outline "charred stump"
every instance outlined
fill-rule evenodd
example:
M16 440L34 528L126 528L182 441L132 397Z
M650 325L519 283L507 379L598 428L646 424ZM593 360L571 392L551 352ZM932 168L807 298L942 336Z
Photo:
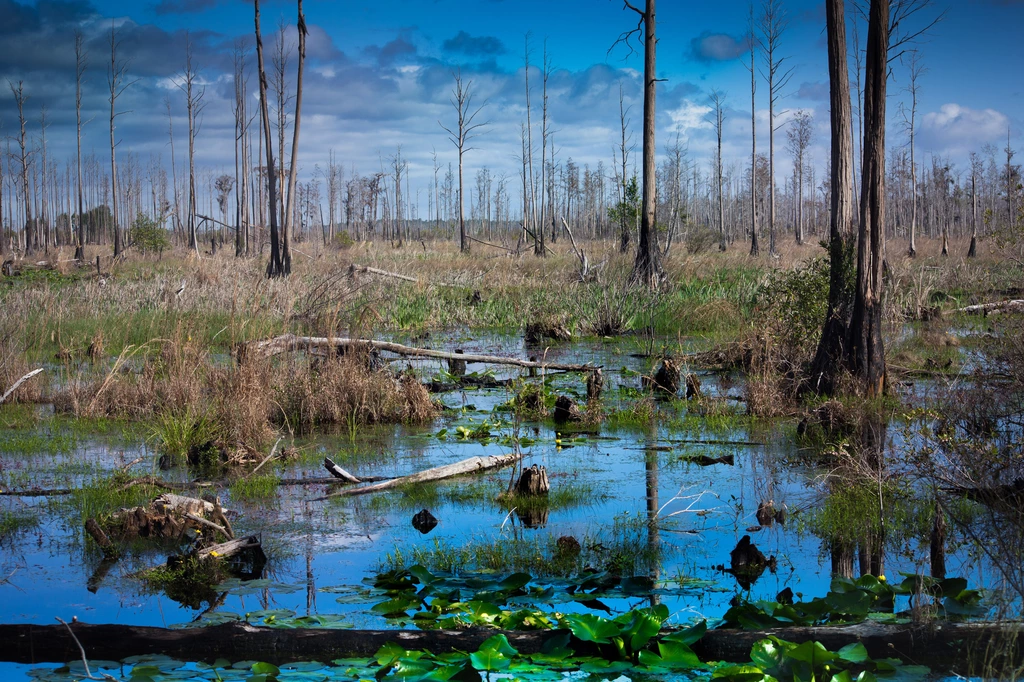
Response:
M701 383L699 377L695 374L690 373L686 375L685 383L686 389L686 399L688 400L696 398L699 399L702 395Z
M663 391L672 395L676 395L679 391L681 382L681 370L671 358L665 358L652 377L645 377L641 380L645 388Z
M550 490L550 485L545 467L535 464L528 468L524 468L514 488L514 494L524 496L547 496Z
M561 395L556 398L553 416L555 423L560 423L578 422L582 421L583 416L578 406L567 396Z
M600 399L604 384L604 377L601 369L597 369L588 374L586 385L588 401L594 401Z
M421 533L425 535L432 531L438 525L438 521L428 509L423 509L412 517L412 526Z
M467 368L467 364L465 360L449 359L448 361L448 373L455 377L461 377L465 375ZM461 349L455 349L454 353L462 355L465 352Z

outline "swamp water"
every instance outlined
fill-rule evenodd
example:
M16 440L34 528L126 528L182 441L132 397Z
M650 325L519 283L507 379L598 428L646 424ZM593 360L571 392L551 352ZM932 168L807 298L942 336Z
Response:
M651 372L651 360L630 355L637 347L620 341L576 343L547 349L546 361L596 364L605 368L605 401L618 415L597 426L556 427L550 420L517 423L505 406L514 395L506 388L455 391L439 396L450 409L430 427L360 427L343 434L296 438L297 458L264 467L281 478L322 478L324 455L358 476L399 476L474 456L508 453L517 438L524 453L523 466L545 466L552 486L546 507L514 509L497 499L510 483L511 470L362 496L317 500L332 490L325 486L279 486L264 499L243 498L221 491L237 535L260 534L268 560L259 580L230 580L212 592L173 599L138 579L139 570L159 565L176 549L138 543L113 567L102 566L102 555L81 528L81 512L65 497L0 497L7 516L23 520L0 543L0 622L52 624L55 617L98 623L185 627L237 620L281 626L380 628L415 627L412 618L386 618L371 608L387 598L372 586L377 573L422 564L438 575L473 577L531 573L534 585L555 587L554 597L529 605L547 611L616 614L655 602L667 605L673 626L722 617L734 596L771 601L785 588L807 600L829 592L831 563L827 544L814 533L827 492L828 465L816 466L796 442L793 424L756 422L745 416L738 380L720 374L697 372L714 409L702 411L682 400L655 402L656 418L645 422L646 395L640 391L640 374ZM77 487L143 457L132 474L160 474L152 444L116 438L76 437L44 423L39 429L0 431L0 481L6 489ZM930 519L915 525L904 515L907 528L888 528L885 574L928 573ZM494 335L434 336L431 347L524 357L545 352L524 348L521 339ZM575 599L563 589L573 577L549 574L553 565L629 578L592 599ZM752 584L729 573L730 554L745 535L773 562ZM964 577L972 587L985 586L989 567L953 546L947 559L947 574ZM0 665L0 679L71 679L51 666ZM898 426L887 429L885 461L899 468L914 444ZM579 374L554 374L548 377L550 392L575 394L582 403L585 391ZM427 508L438 523L425 534L413 527L412 517ZM756 511L767 500L786 513L761 525ZM175 679L218 679L191 664L179 670ZM420 377L427 380L442 367L435 361L412 361ZM298 666L293 679L324 679L324 672ZM497 367L495 378L521 376L519 370ZM189 471L164 472L169 480L189 481Z

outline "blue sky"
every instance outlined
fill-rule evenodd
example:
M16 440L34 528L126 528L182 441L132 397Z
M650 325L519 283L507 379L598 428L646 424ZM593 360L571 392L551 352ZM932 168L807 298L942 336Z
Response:
M516 181L520 123L524 118L523 37L530 32L533 64L538 66L545 39L554 71L548 86L557 158L610 165L618 127L618 91L622 84L638 142L640 117L639 57L619 48L608 51L620 33L636 25L636 17L617 0L481 0L472 3L453 0L305 0L305 12L311 30L300 161L304 175L325 164L331 148L346 167L368 174L401 145L415 183L424 185L432 172L432 152L443 165L456 157L437 121L451 123L451 70L459 67L474 87L490 124L467 159L468 174L483 165ZM184 133L184 98L174 85L184 62L184 34L189 30L207 90L198 164L225 170L232 162L231 51L236 38L252 39L252 3L245 0L49 0L33 3L0 0L0 71L5 79L24 80L31 120L37 121L41 104L46 106L51 125L46 134L51 154L64 158L73 152L74 29L83 30L89 43L91 68L87 78L86 149L106 155L106 35L112 22L121 27L122 50L137 81L118 104L130 112L119 119L120 150L137 152L145 165L151 156L169 157L165 100L171 104L176 136ZM948 155L956 164L986 144L1004 147L1009 126L1013 147L1024 147L1024 83L1019 66L1024 63L1024 0L948 0L937 3L932 15L944 9L947 17L916 46L928 71L921 80L920 154ZM707 166L714 138L707 117L708 90L715 87L727 92L726 161L741 171L750 135L750 102L745 39L749 4L746 0L707 2L661 0L658 14L659 46L659 150L678 135L689 147L691 158ZM789 112L804 108L814 114L817 130L813 155L821 170L827 147L827 91L822 0L787 0L789 25L781 49L795 69L781 106ZM894 61L890 91L890 147L905 143L896 118L906 82L906 66ZM295 20L295 2L261 2L265 34ZM4 136L18 126L12 97L5 92L0 101ZM767 86L758 84L758 126L762 141L767 134ZM535 121L539 120L540 78L533 70ZM786 151L780 151L780 177L788 173ZM785 147L784 128L776 145Z

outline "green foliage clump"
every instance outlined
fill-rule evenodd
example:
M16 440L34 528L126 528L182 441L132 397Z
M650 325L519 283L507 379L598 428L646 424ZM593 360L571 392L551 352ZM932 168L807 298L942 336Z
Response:
M236 500L244 500L251 501L268 500L274 498L277 494L280 479L274 474L267 474L238 479L230 485L231 499Z
M828 259L816 257L800 269L774 271L760 289L755 297L758 326L765 331L769 341L790 361L807 362L813 355L818 343L827 311L830 274Z
M160 226L155 220L144 214L139 214L133 222L131 228L133 243L142 253L155 253L159 254L170 247L170 240L167 230Z

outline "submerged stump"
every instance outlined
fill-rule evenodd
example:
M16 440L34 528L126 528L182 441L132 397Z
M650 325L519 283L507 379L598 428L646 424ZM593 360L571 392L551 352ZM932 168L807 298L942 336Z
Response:
M535 464L530 467L523 470L514 488L514 494L524 496L546 496L550 490L550 485L545 467Z
M670 394L675 395L679 392L681 381L681 370L671 358L665 358L652 377L643 377L642 382L645 388L663 391Z
M569 396L559 395L556 400L553 414L553 418L556 423L581 422L583 418L582 412Z

